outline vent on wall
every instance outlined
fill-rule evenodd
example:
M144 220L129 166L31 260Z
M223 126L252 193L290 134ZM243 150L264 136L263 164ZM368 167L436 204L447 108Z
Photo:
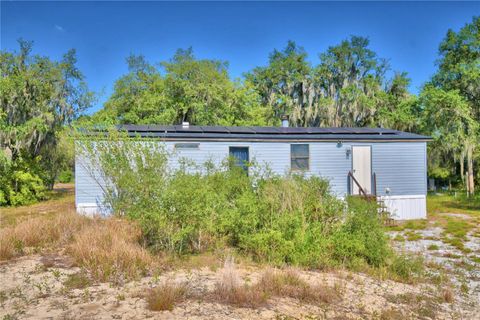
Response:
M176 148L174 149L199 149L199 143L175 143L174 147Z

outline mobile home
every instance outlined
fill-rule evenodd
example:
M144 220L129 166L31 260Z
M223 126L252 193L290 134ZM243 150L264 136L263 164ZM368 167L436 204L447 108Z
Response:
M129 135L154 138L168 150L174 151L175 156L170 161L173 167L178 164L178 157L187 158L200 165L207 161L221 161L229 156L235 157L239 166L253 159L258 163L267 165L272 172L282 175L292 172L308 175L317 175L329 180L332 192L339 197L359 194L375 197L384 204L394 219L404 220L426 218L427 168L426 160L427 152L426 144L431 138L406 132L381 128L306 128L288 127L286 123L281 127L236 127L214 126L193 126L185 123L181 125L122 125L121 129L127 131ZM90 161L77 153L75 166L76 208L78 212L92 214L106 210L103 203L103 189L100 182L86 168L85 163Z

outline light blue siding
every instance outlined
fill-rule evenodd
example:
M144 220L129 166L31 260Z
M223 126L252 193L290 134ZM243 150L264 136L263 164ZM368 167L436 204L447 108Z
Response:
M346 150L351 147L347 144L344 144L339 148L336 143L312 143L310 147L311 152L310 156L311 158L311 171L308 175L317 175L329 180L333 192L339 196L345 196L348 192L348 181L347 177L348 173L351 169L351 155L347 157Z
M104 193L103 189L105 184L100 173L96 170L97 166L93 164L87 159L77 153L75 161L75 199L77 210L82 206L87 212L90 207L94 211L99 211L101 212L109 210L104 205Z
M339 196L345 196L348 192L348 182L347 175L352 167L352 154L347 155L347 150L356 145L370 145L372 152L372 173L376 173L377 181L377 194L386 195L386 189L390 188L390 196L413 195L426 195L426 142L377 142L367 143L345 142L339 147L336 142L310 142L310 170L305 175L317 175L330 180L332 191ZM173 156L169 160L169 165L172 169L179 168L179 158L187 158L200 166L208 160L219 165L228 155L230 146L249 147L250 160L254 160L261 165L267 165L272 172L283 175L290 171L290 142L234 142L220 141L205 142L199 141L199 149L180 149L175 151ZM100 175L89 172L86 160L77 155L76 168L76 197L77 209L79 204L100 204L103 200ZM168 151L174 151L174 142L164 142ZM181 141L187 143L193 141Z
M385 189L390 188L390 195L426 195L427 188L426 183L427 172L426 171L426 142L419 142L417 143L377 143L372 146L372 170L377 174L377 194L382 195L386 195Z

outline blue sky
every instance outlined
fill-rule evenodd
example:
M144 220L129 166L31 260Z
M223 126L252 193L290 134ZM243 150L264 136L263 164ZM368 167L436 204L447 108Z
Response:
M352 35L367 36L371 42L371 48L384 58L388 58L393 70L406 71L412 79L411 92L417 93L420 87L434 72L438 46L448 29L458 30L475 15L480 15L480 2L426 2L422 3L404 2L260 2L175 2L7 2L1 1L1 50L18 50L16 39L21 38L34 41L34 52L57 60L70 48L77 49L79 65L91 89L101 94L98 103L89 113L98 110L111 93L115 80L126 72L125 57L132 53L145 55L150 62L157 62L169 59L177 48L193 47L195 55L200 58L212 58L229 61L231 78L241 77L244 72L267 63L269 53L275 48L282 49L290 38L305 48L312 63L318 63L318 53Z

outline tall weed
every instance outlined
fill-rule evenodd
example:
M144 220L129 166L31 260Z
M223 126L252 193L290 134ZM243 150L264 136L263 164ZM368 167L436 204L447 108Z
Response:
M105 281L108 280L119 282L126 278L131 279L146 274L149 269L153 264L153 258L139 243L141 235L141 231L136 224L122 219L108 219L106 220L98 220L86 228L81 229L74 237L67 249L68 254L72 256L78 264L87 270L97 280Z
M18 224L0 229L0 260L7 260L17 255L22 254L27 247L44 247L56 245L63 245L70 241L76 232L89 223L89 219L70 211L63 214L58 214L53 217L39 216L20 221Z

